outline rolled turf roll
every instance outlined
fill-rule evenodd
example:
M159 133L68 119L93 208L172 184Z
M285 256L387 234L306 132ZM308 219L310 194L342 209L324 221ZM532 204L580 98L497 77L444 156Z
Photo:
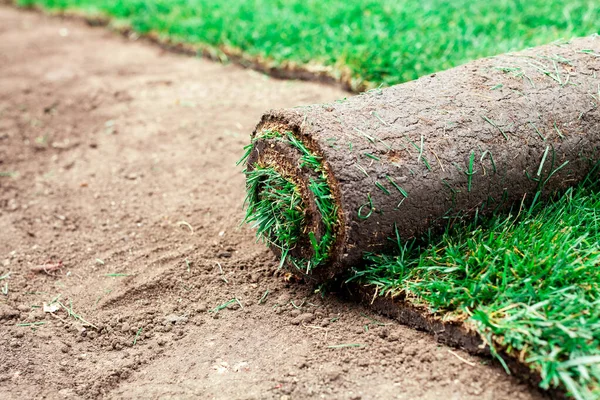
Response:
M380 90L375 90L330 104L271 111L265 114L253 133L244 158L247 183L246 221L257 227L258 235L266 240L285 265L320 280L331 277L343 269L360 261L366 252L384 252L395 246L395 238L407 240L448 224L448 220L487 214L495 210L530 204L575 184L583 178L600 158L600 37L594 36L479 60L407 83Z

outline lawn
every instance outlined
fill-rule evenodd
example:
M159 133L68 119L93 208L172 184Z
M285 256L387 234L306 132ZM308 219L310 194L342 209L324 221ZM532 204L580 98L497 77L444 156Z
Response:
M141 33L154 32L176 41L207 46L226 55L241 50L247 58L271 66L281 66L286 63L326 67L330 74L356 90L381 85L391 85L414 79L420 76L455 66L474 59L597 32L600 24L600 9L596 0L540 0L463 1L429 0L420 1L368 0L357 2L338 0L241 0L235 1L201 0L16 0L22 6L38 5L54 10L78 10L88 14L110 16Z
M51 10L67 10L108 17L141 33L153 32L171 40L211 49L223 55L242 53L246 59L281 68L291 63L309 68L322 67L332 76L356 90L400 83L482 57L600 31L600 8L597 0L473 1L452 1L436 0L410 1L364 0L360 2L300 0L242 0L229 2L213 0L18 0L18 4L25 6L39 5ZM545 207L517 209L510 215L499 215L482 222L455 227L429 242L398 243L400 255L368 255L366 265L354 270L350 279L377 288L379 295L400 295L440 316L457 318L474 327L497 353L516 357L541 374L543 388L561 387L577 399L600 398L600 199L595 182L588 182L563 194ZM268 232L269 226L251 211L247 219ZM286 220L292 228L301 216L290 213ZM269 204L256 204L256 211ZM277 177L271 177L278 188Z

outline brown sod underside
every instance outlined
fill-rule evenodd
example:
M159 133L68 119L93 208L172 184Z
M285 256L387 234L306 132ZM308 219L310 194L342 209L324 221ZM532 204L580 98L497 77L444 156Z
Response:
M277 219L277 213L259 216L253 205L266 191L260 184L249 189L249 216L277 252L285 256L287 263L317 279L327 278L361 261L365 252L384 252L394 247L393 236L407 240L441 228L454 218L480 216L521 203L532 203L572 186L584 178L599 157L600 141L600 120L598 86L600 82L600 38L590 37L480 60L408 83L381 90L377 90L337 103L268 112L256 128L247 155L247 175L251 176L255 168L275 167L283 179L297 183L302 197L303 222L290 228L298 236L289 242L279 239L277 231L282 222L260 225L271 217ZM311 194L305 189L319 176L328 193ZM335 211L324 217L316 200L329 204Z

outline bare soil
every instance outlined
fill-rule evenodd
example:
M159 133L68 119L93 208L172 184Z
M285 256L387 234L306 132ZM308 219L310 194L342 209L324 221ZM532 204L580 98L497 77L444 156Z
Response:
M437 343L434 337L398 324L334 293L323 293L276 270L276 261L264 245L255 243L253 231L238 224L243 216L244 180L236 164L256 122L266 109L328 101L348 95L338 89L313 83L274 80L253 71L169 53L157 47L119 37L103 29L86 27L83 23L0 6L0 277L0 288L0 388L3 398L233 398L440 399L540 399L540 393L505 373L492 362ZM217 312L211 310L233 298L240 300ZM42 308L56 299L67 308Z

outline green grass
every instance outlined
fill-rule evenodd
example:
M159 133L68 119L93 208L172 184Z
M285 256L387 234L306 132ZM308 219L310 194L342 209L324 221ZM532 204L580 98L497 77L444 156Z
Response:
M444 318L466 320L485 338L501 361L500 352L522 360L542 376L542 388L561 387L578 399L600 398L600 192L588 183L568 192L543 208L540 204L532 209L515 210L516 215L492 217L480 224L463 225L446 231L441 238L427 242L398 243L400 255L368 255L367 265L355 271L351 279L376 288L380 295L403 296L411 303L422 306Z
M153 31L177 41L208 46L214 51L230 49L240 50L249 58L277 67L288 61L301 65L314 64L330 67L333 75L344 80L354 88L363 88L383 83L390 85L410 80L482 57L598 32L600 28L600 9L596 0L529 0L466 1L428 0L364 0L357 2L338 0L233 0L16 0L22 6L40 5L53 10L78 10L90 14L103 14L128 24L136 31L142 33Z
M266 130L257 135L250 145L246 146L246 152L237 164L246 163L257 140L280 141L290 146L300 153L299 169L308 168L315 175L308 178L308 190L313 194L315 203L320 215L319 221L323 224L323 234L318 241L315 234L304 226L306 208L299 188L295 182L278 170L277 165L261 165L257 163L249 169L245 168L247 196L245 201L246 211L245 221L257 229L257 236L281 251L280 267L287 261L297 269L308 273L328 259L335 239L335 230L337 222L337 210L320 157L314 154L290 132L283 133ZM309 259L302 259L288 255L303 235L307 235L315 254Z
M257 165L254 169L246 173L247 196L247 209L245 221L253 226L256 230L257 235L272 245L280 249L281 253L281 264L285 261L289 252L299 240L305 211L301 195L296 185L284 177L273 167L261 167Z

